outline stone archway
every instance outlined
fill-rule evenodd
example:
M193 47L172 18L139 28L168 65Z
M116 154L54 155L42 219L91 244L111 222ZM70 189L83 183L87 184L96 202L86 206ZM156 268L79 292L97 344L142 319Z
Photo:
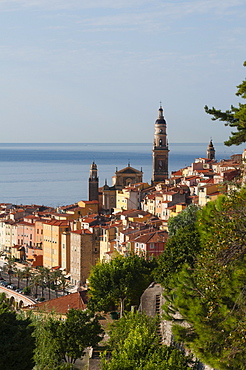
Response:
M21 309L22 308L24 304L22 300L20 300L19 303L19 309Z
M9 303L10 307L15 307L15 298L16 297L12 296L9 298Z

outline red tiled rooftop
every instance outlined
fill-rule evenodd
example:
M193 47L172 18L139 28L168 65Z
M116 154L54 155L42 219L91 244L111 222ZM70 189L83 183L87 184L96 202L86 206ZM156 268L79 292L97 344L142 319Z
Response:
M85 229L78 229L80 230L71 231L71 233L82 235L82 234L86 234L90 235L93 233L89 231L91 230Z
M75 309L79 309L83 310L86 309L87 299L85 290L81 292L78 292L67 295L54 299L47 301L42 302L35 304L31 307L35 310L43 312L52 312L54 311L59 314L65 314L69 311L68 310L73 308Z

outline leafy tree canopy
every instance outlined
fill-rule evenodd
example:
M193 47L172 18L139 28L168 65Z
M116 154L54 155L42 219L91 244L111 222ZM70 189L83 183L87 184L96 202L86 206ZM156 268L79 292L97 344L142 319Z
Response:
M60 369L64 367L63 363L74 364L77 359L83 356L85 348L91 346L96 346L101 339L102 339L103 331L97 317L86 311L72 309L69 310L65 321L59 319L52 315L43 317L35 322L35 330L34 334L36 341L36 346L34 358L36 363L37 370L56 369Z
M104 311L106 312L114 309L114 305L120 303L121 309L121 317L124 310L124 303L126 299L132 304L137 304L142 293L152 281L152 271L155 265L155 261L148 261L144 258L137 255L131 255L127 257L119 256L108 262L99 262L97 265L93 267L89 277L90 289L90 298L88 308L94 311Z
M31 320L29 318L25 319L21 318L16 312L10 310L9 305L5 299L5 297L1 295L0 302L0 369L17 370L29 370L33 369L34 364L33 360L34 340L32 336L33 328L31 324Z
M35 359L37 370L56 369L62 369L64 363L74 364L77 359L83 356L85 348L89 346L95 346L102 338L103 331L97 317L86 311L72 309L67 313L65 322L52 315L48 316L36 321L34 335L36 340Z
M172 285L173 289L166 304L167 318L175 320L173 313L178 311L189 325L177 325L173 328L176 340L182 341L204 362L220 370L244 370L246 365L246 312L245 308L246 288L246 274L245 270L246 254L246 245L245 241L246 229L246 189L227 196L220 196L216 202L210 202L204 207L199 215L198 222L202 247L194 267L187 265L176 275Z
M174 217L169 218L168 223L168 227L169 237L173 236L182 228L189 225L193 226L195 223L197 219L197 214L199 209L200 209L197 205L193 204L191 204L176 216Z
M157 266L154 271L155 281L159 282L167 289L173 279L174 275L180 271L186 262L191 267L193 267L196 260L196 257L200 250L200 234L196 222L199 211L199 207L195 205L190 205L178 215L169 219L168 225L169 229L169 237L164 251L157 260Z
M135 313L130 312L122 317L114 326L111 330L110 335L111 338L109 344L112 350L112 355L110 360L106 360L106 353L103 359L103 370L133 370L137 369L148 370L156 369L171 370L187 370L193 368L193 365L190 357L186 357L178 349L158 344L159 340L156 330L158 325L158 321L143 314Z
M225 126L230 126L237 131L232 132L228 140L223 143L228 146L235 145L239 145L246 141L246 104L239 103L238 107L231 106L231 109L227 110L223 112L214 108L215 107L209 108L206 105L204 108L206 113L210 114L213 116L212 120L219 120L225 122ZM241 84L237 86L238 90L237 89L236 95L242 97L240 98L246 99L246 79ZM244 62L244 66L246 66L246 62Z

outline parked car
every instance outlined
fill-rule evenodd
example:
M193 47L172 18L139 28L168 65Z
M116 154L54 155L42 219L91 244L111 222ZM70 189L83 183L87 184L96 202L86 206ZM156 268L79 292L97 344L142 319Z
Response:
M7 285L7 288L14 290L18 289L17 288L15 285L11 284Z
M39 297L35 299L37 302L41 302L45 300L45 298L43 297Z

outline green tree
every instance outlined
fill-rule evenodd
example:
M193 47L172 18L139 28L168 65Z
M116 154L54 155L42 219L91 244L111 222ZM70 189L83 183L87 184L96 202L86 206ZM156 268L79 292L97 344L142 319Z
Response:
M17 286L18 290L20 286L20 282L23 278L23 272L22 270L17 268L18 267L14 267L13 269L14 273L17 278Z
M155 281L161 283L164 288L167 289L171 286L176 274L180 272L185 264L191 267L194 266L197 256L199 253L201 248L200 243L200 238L198 230L192 225L187 225L179 230L176 234L167 241L165 250L159 257L157 261L157 266L154 271Z
M33 360L34 340L32 336L33 328L31 324L31 320L29 318L25 319L21 318L15 311L11 311L8 304L2 296L0 302L0 369L17 370L29 370L33 369L34 364Z
M244 189L229 196L220 196L216 202L210 202L204 207L199 215L198 222L200 231L202 248L195 264L192 268L187 265L176 275L172 285L173 289L169 295L169 300L166 304L167 318L175 320L173 313L178 311L182 317L189 325L181 326L177 323L173 330L176 340L182 341L204 362L218 369L243 370L246 365L246 350L245 346L246 336L246 312L245 308L246 286L245 258L246 248L245 238L246 232L246 191Z
M207 106L205 106L205 112L213 116L212 120L219 120L225 122L225 126L229 126L236 130L235 132L231 132L231 135L228 140L223 143L228 146L235 145L239 145L246 141L246 104L239 103L238 107L231 106L231 109L224 112L220 110L215 109L214 107L210 108ZM238 90L237 89L236 95L242 97L240 98L246 99L246 79L241 84L237 86ZM246 66L246 62L244 62L244 66Z
M58 269L59 270L56 270L52 271L51 276L51 285L52 289L54 289L56 294L56 298L58 297L58 293L60 282L60 280L62 276L62 271Z
M42 299L44 296L44 291L46 283L46 268L44 267L39 267L37 268L39 279L40 279L41 293Z
M70 284L63 274L62 274L59 280L59 289L61 289L63 293L64 296L65 294L66 288L68 288Z
M154 369L173 370L187 370L193 368L193 365L190 357L185 357L181 351L173 347L168 347L164 345L159 345L159 338L157 333L158 321L157 319L148 317L144 314L134 313L130 312L122 317L112 328L110 332L110 336L109 345L112 350L112 356L108 361L105 353L102 360L102 370L133 370L137 369L150 370Z
M28 266L26 266L23 271L23 278L27 279L26 280L26 287L28 287L29 283L29 279L31 278L32 274L32 268Z
M36 321L34 334L36 341L36 346L34 358L37 370L54 369L60 369L63 363L74 364L77 359L83 356L85 348L89 346L95 346L102 338L103 331L97 317L86 311L71 309L67 314L66 320L64 321L54 316L43 317Z
M154 271L155 281L160 282L167 290L174 277L182 268L186 263L191 267L195 265L196 257L200 251L200 234L197 225L197 219L199 212L199 208L195 205L190 205L178 215L168 220L169 237L170 236L166 244L164 252L159 257L157 260L157 266Z
M12 280L12 276L14 273L14 269L16 264L15 263L15 258L10 256L7 257L5 257L5 259L7 262L7 264L3 266L5 267L3 269L8 273L9 279L9 284L11 284Z
M176 216L174 217L169 218L168 223L168 229L169 237L171 237L175 235L180 229L185 227L186 226L191 225L193 226L197 219L197 215L200 208L200 207L194 204L191 204Z
M135 255L131 255L127 257L119 256L108 262L101 262L94 266L89 277L90 295L88 306L88 308L94 311L111 311L115 304L120 304L120 317L123 314L126 300L133 304L137 304L142 293L152 281L152 270L155 265L155 261L148 261L142 257Z
M38 273L33 273L31 277L30 287L33 288L34 288L35 293L34 294L36 299L38 296L38 287L39 287L41 283L40 276Z

